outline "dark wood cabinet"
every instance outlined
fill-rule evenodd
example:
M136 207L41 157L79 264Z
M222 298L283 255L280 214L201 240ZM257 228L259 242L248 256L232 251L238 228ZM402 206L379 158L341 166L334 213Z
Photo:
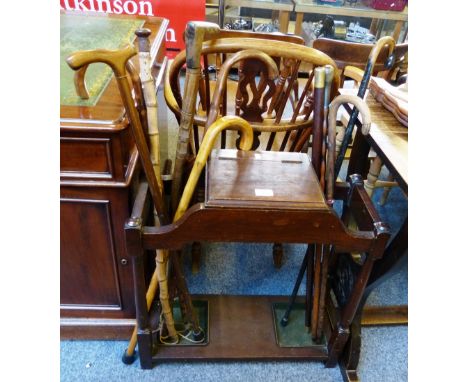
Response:
M61 152L60 163L60 272L61 334L63 338L126 338L133 328L135 313L132 274L125 247L123 226L125 221L130 215L134 194L133 189L139 175L139 158L124 111L115 80L111 79L95 106L61 106L60 147ZM160 18L147 18L144 26L152 30L151 40L155 71L164 70L166 61L164 39L168 21Z

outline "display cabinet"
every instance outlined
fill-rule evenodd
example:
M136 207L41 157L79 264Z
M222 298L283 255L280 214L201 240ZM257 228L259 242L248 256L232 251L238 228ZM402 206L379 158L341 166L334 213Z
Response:
M295 9L296 17L294 33L300 35L302 34L302 24L305 14L315 14L337 16L354 17L358 23L362 19L371 19L370 33L375 34L377 38L387 34L392 35L397 43L402 41L406 38L407 32L408 11L407 7L402 11L390 11L378 10L368 7L360 0L352 5L346 4L339 6L335 6L323 4L319 4L316 0L293 0L295 4Z
M252 21L252 30L262 24L270 24L275 25L277 30L283 33L293 33L304 37L302 24L306 20L311 18L323 20L328 14L338 21L344 18L355 25L364 24L377 39L386 35L391 35L398 43L406 40L408 29L408 6L401 11L379 10L371 8L364 0L359 0L355 2L345 2L341 5L331 5L320 3L316 0L208 0L206 4L206 16L208 21L218 22L222 27L231 20L238 18L248 19Z

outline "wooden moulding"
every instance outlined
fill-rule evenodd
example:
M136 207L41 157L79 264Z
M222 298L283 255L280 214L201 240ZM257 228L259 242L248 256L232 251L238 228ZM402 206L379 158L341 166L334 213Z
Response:
M91 339L127 340L131 334L135 324L135 319L111 319L89 318L61 318L60 323L60 335L61 339L80 339L93 340Z
M362 318L361 323L363 326L384 325L403 325L408 324L408 306L366 306L363 310Z
M142 240L144 249L166 248L179 249L186 243L197 241L226 242L275 242L290 243L313 242L332 242L336 245L347 247L354 251L366 251L370 250L375 237L372 231L358 232L350 231L339 223L339 218L333 211L276 210L265 208L240 209L236 208L208 208L200 203L191 207L177 223L161 227L144 227Z

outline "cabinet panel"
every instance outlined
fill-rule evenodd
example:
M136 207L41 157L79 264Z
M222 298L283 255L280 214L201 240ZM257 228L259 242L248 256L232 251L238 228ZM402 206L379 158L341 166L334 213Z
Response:
M121 309L122 305L117 268L111 221L112 220L109 200L61 199L61 300L62 308Z
M74 176L87 177L112 178L112 162L110 146L110 139L106 138L84 138L62 137L60 145L60 170L63 176L70 177Z

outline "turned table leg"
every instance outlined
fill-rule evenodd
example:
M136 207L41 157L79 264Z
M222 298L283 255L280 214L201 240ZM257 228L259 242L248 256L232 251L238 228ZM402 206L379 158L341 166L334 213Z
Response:
M373 160L368 173L367 178L364 183L364 187L368 195L369 195L371 198L374 191L376 184L378 178L383 164L382 160L377 156L373 159Z

